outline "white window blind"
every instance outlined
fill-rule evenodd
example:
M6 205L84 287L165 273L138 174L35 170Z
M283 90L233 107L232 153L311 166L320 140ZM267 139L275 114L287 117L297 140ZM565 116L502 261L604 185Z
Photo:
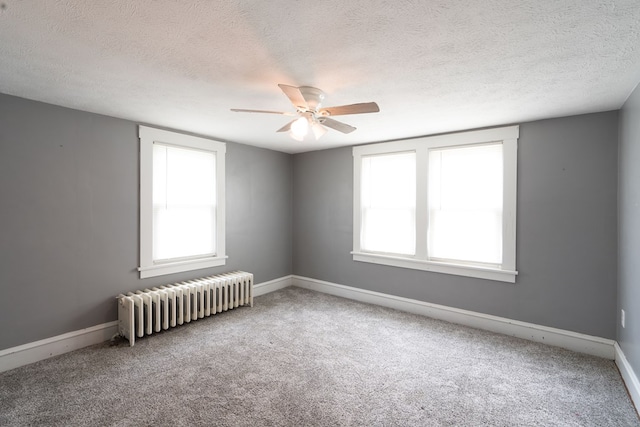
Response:
M155 143L153 150L153 262L165 262L171 260L216 255L216 153L201 150L177 147Z
M410 255L415 254L416 206L416 156L414 152L367 156L362 159L361 203L362 215L361 248L366 251Z
M428 202L429 206L428 233L428 248L429 258L433 260L453 260L463 262L502 265L503 183L503 159L502 144L492 144L429 150Z

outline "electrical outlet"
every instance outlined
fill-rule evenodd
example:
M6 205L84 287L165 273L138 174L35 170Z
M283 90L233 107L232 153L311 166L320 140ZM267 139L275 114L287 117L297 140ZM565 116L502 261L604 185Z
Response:
M621 324L622 328L625 328L625 310L623 309L621 309Z

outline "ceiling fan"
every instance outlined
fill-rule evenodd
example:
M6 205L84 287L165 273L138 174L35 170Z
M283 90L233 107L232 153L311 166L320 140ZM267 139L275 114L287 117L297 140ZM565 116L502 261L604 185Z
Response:
M357 128L330 118L333 116L379 112L379 106L374 102L360 103L340 106L321 108L321 104L325 96L324 92L319 89L308 86L297 87L283 84L278 84L280 88L296 108L296 112L283 112L267 110L239 109L231 109L231 111L238 112L263 113L275 114L298 117L276 131L279 132L289 132L292 138L302 142L310 127L317 141L328 131L324 126L346 134L353 132Z

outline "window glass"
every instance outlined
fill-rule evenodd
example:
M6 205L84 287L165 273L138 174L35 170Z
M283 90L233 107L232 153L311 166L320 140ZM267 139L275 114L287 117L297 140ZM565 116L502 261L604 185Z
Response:
M216 184L215 177L216 153L199 150L189 149L154 143L153 156L153 254L154 263L173 259L205 255L216 255Z
M429 255L431 259L452 260L500 265L502 261L502 233L503 171L502 144L455 147L429 150L429 175L428 198L429 212L428 241Z
M361 244L363 249L368 251L411 255L415 254L416 191L416 172L415 153L395 153L387 155L366 156L362 160L362 221Z

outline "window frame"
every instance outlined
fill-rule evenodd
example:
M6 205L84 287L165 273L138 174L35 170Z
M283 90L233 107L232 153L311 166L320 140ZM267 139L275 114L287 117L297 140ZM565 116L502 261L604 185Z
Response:
M353 147L353 180L354 184L353 215L353 260L363 262L492 280L514 283L517 275L516 266L517 153L517 143L519 136L519 126L505 127L394 141ZM498 267L430 260L427 248L428 214L428 166L429 150L451 147L479 145L490 143L501 143L503 147L503 179L502 264ZM362 158L366 156L397 153L398 152L416 152L416 252L414 256L406 256L362 251L361 246L361 170Z
M139 125L140 153L140 265L138 269L141 279L182 272L225 265L226 261L225 232L225 166L226 143L218 141ZM165 261L156 263L153 259L153 147L156 142L160 144L190 149L194 149L212 152L216 154L216 188L217 196L216 219L216 255L199 257L170 262Z

